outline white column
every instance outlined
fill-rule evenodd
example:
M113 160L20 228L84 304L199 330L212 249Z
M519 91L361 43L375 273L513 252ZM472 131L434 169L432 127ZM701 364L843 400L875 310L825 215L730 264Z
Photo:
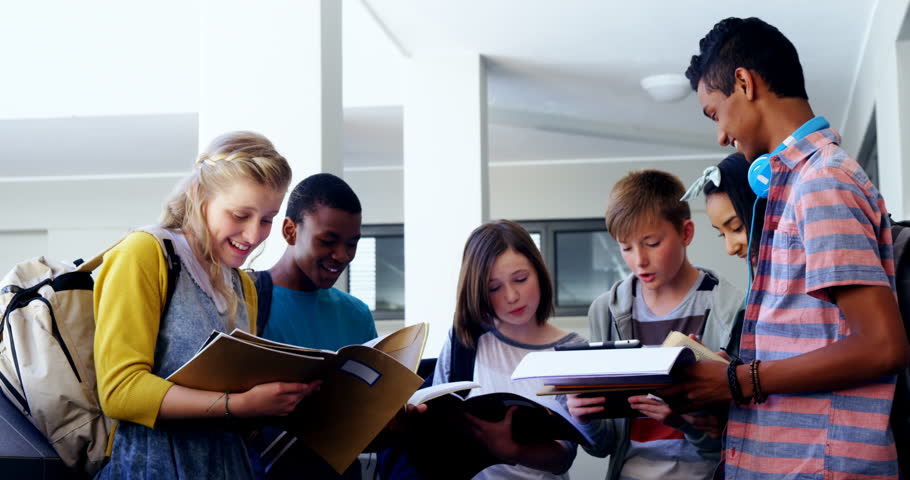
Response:
M267 136L290 162L294 175L290 188L307 176L322 171L342 175L342 131L341 2L334 0L265 0L258 2L235 0L203 0L201 7L200 36L200 66L199 145L203 149L216 135L235 130L252 130ZM280 221L286 212L284 204L261 256L252 265L259 270L269 268L283 253L286 245L280 233Z
M910 212L910 39L896 42L883 65L876 100L876 127L878 147L879 181L881 191L892 217L899 220L906 219Z
M431 326L425 356L436 357L452 324L460 263L465 242L470 232L488 218L486 79L483 58L474 52L417 52L413 59L409 73L403 120L405 269L405 323L429 322Z

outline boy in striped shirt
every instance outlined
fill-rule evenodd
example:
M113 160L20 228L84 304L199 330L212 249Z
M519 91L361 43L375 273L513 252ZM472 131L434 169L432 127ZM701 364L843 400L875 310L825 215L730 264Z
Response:
M820 117L815 117L809 104L797 51L785 36L774 27L758 19L729 18L718 23L700 42L700 54L693 57L687 74L706 115L717 124L719 144L733 146L752 162L764 152L772 151L770 187L756 275L747 306L740 349L743 363L729 368L718 362L700 361L686 372L686 381L661 393L683 400L687 408L733 400L726 432L726 479L796 478L803 479L892 479L898 476L895 446L888 423L894 391L895 373L906 366L910 354L894 293L894 269L889 221L882 197L855 160L839 146L840 136Z

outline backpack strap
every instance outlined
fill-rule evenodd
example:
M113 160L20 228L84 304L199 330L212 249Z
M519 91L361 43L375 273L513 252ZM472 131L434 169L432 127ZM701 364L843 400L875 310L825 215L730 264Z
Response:
M265 329L269 318L273 289L274 284L270 273L266 270L262 271L254 271L248 272L252 278L257 291L257 303L258 311L256 321L256 334L261 336Z
M477 350L477 342L482 332L472 331L473 348L467 346L459 340L453 329L450 331L451 351L450 363L451 367L448 382L467 381L471 381L474 377L474 372ZM466 397L468 392L458 392L462 397Z
M905 251L910 241L910 222L904 221L892 223L893 249L895 272L895 285L899 307L901 312L908 338L910 340L910 320L910 258L905 255Z
M904 369L897 376L894 398L890 418L890 424L897 447L899 467L900 471L905 472L910 471L910 441L910 394L910 367ZM895 284L898 302L908 341L910 341L910 258L904 254L910 240L910 221L892 221L893 250L895 269Z
M149 234L156 238L163 254L167 267L166 296L164 305L162 309L161 318L164 318L168 310L177 285L181 269L181 259L177 253L170 232L166 229L159 225L150 225L135 230L141 231ZM91 261L85 263L90 263Z
M148 233L155 237L158 241L163 253L167 267L167 291L164 306L162 310L162 319L167 312L174 293L181 269L181 258L177 255L173 242L167 235L162 227L158 226L148 226L136 230ZM87 261L80 263L80 259L74 262L77 266L74 272L92 272L100 266L106 253L112 249L123 240L119 240L98 254Z
M181 263L180 258L176 253L172 240L168 238L159 239L164 248L165 261L168 267L167 274L167 289L165 303L162 312L162 319L168 311L171 301L175 291L181 269Z
M897 269L904 259L904 252L910 239L910 223L904 221L900 222L893 222L892 225L893 247L895 268Z

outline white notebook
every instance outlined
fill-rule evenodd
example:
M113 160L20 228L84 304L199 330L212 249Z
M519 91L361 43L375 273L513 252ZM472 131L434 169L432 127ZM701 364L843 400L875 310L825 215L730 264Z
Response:
M532 352L525 356L511 376L511 380L534 379L542 379L546 385L636 384L659 384L672 382L671 372L676 368L692 364L697 360L692 350L686 347L658 347L656 348L608 349Z

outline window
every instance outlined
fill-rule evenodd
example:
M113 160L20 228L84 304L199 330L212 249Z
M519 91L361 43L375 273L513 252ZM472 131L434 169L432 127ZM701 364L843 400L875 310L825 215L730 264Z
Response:
M348 285L349 293L367 303L376 320L391 319L402 319L404 315L404 238L402 225L372 225L362 227L362 237L358 244L357 254L349 266Z
M557 316L586 315L589 306L598 296L606 291L617 281L628 275L629 271L622 259L619 246L606 231L603 219L572 220L526 221L520 222L532 235L542 252L553 282Z
M554 237L556 254L555 258L557 283L556 290L556 304L561 307L582 307L586 314L589 305L601 294L627 275L628 271L622 259L619 246L606 231L556 231Z

